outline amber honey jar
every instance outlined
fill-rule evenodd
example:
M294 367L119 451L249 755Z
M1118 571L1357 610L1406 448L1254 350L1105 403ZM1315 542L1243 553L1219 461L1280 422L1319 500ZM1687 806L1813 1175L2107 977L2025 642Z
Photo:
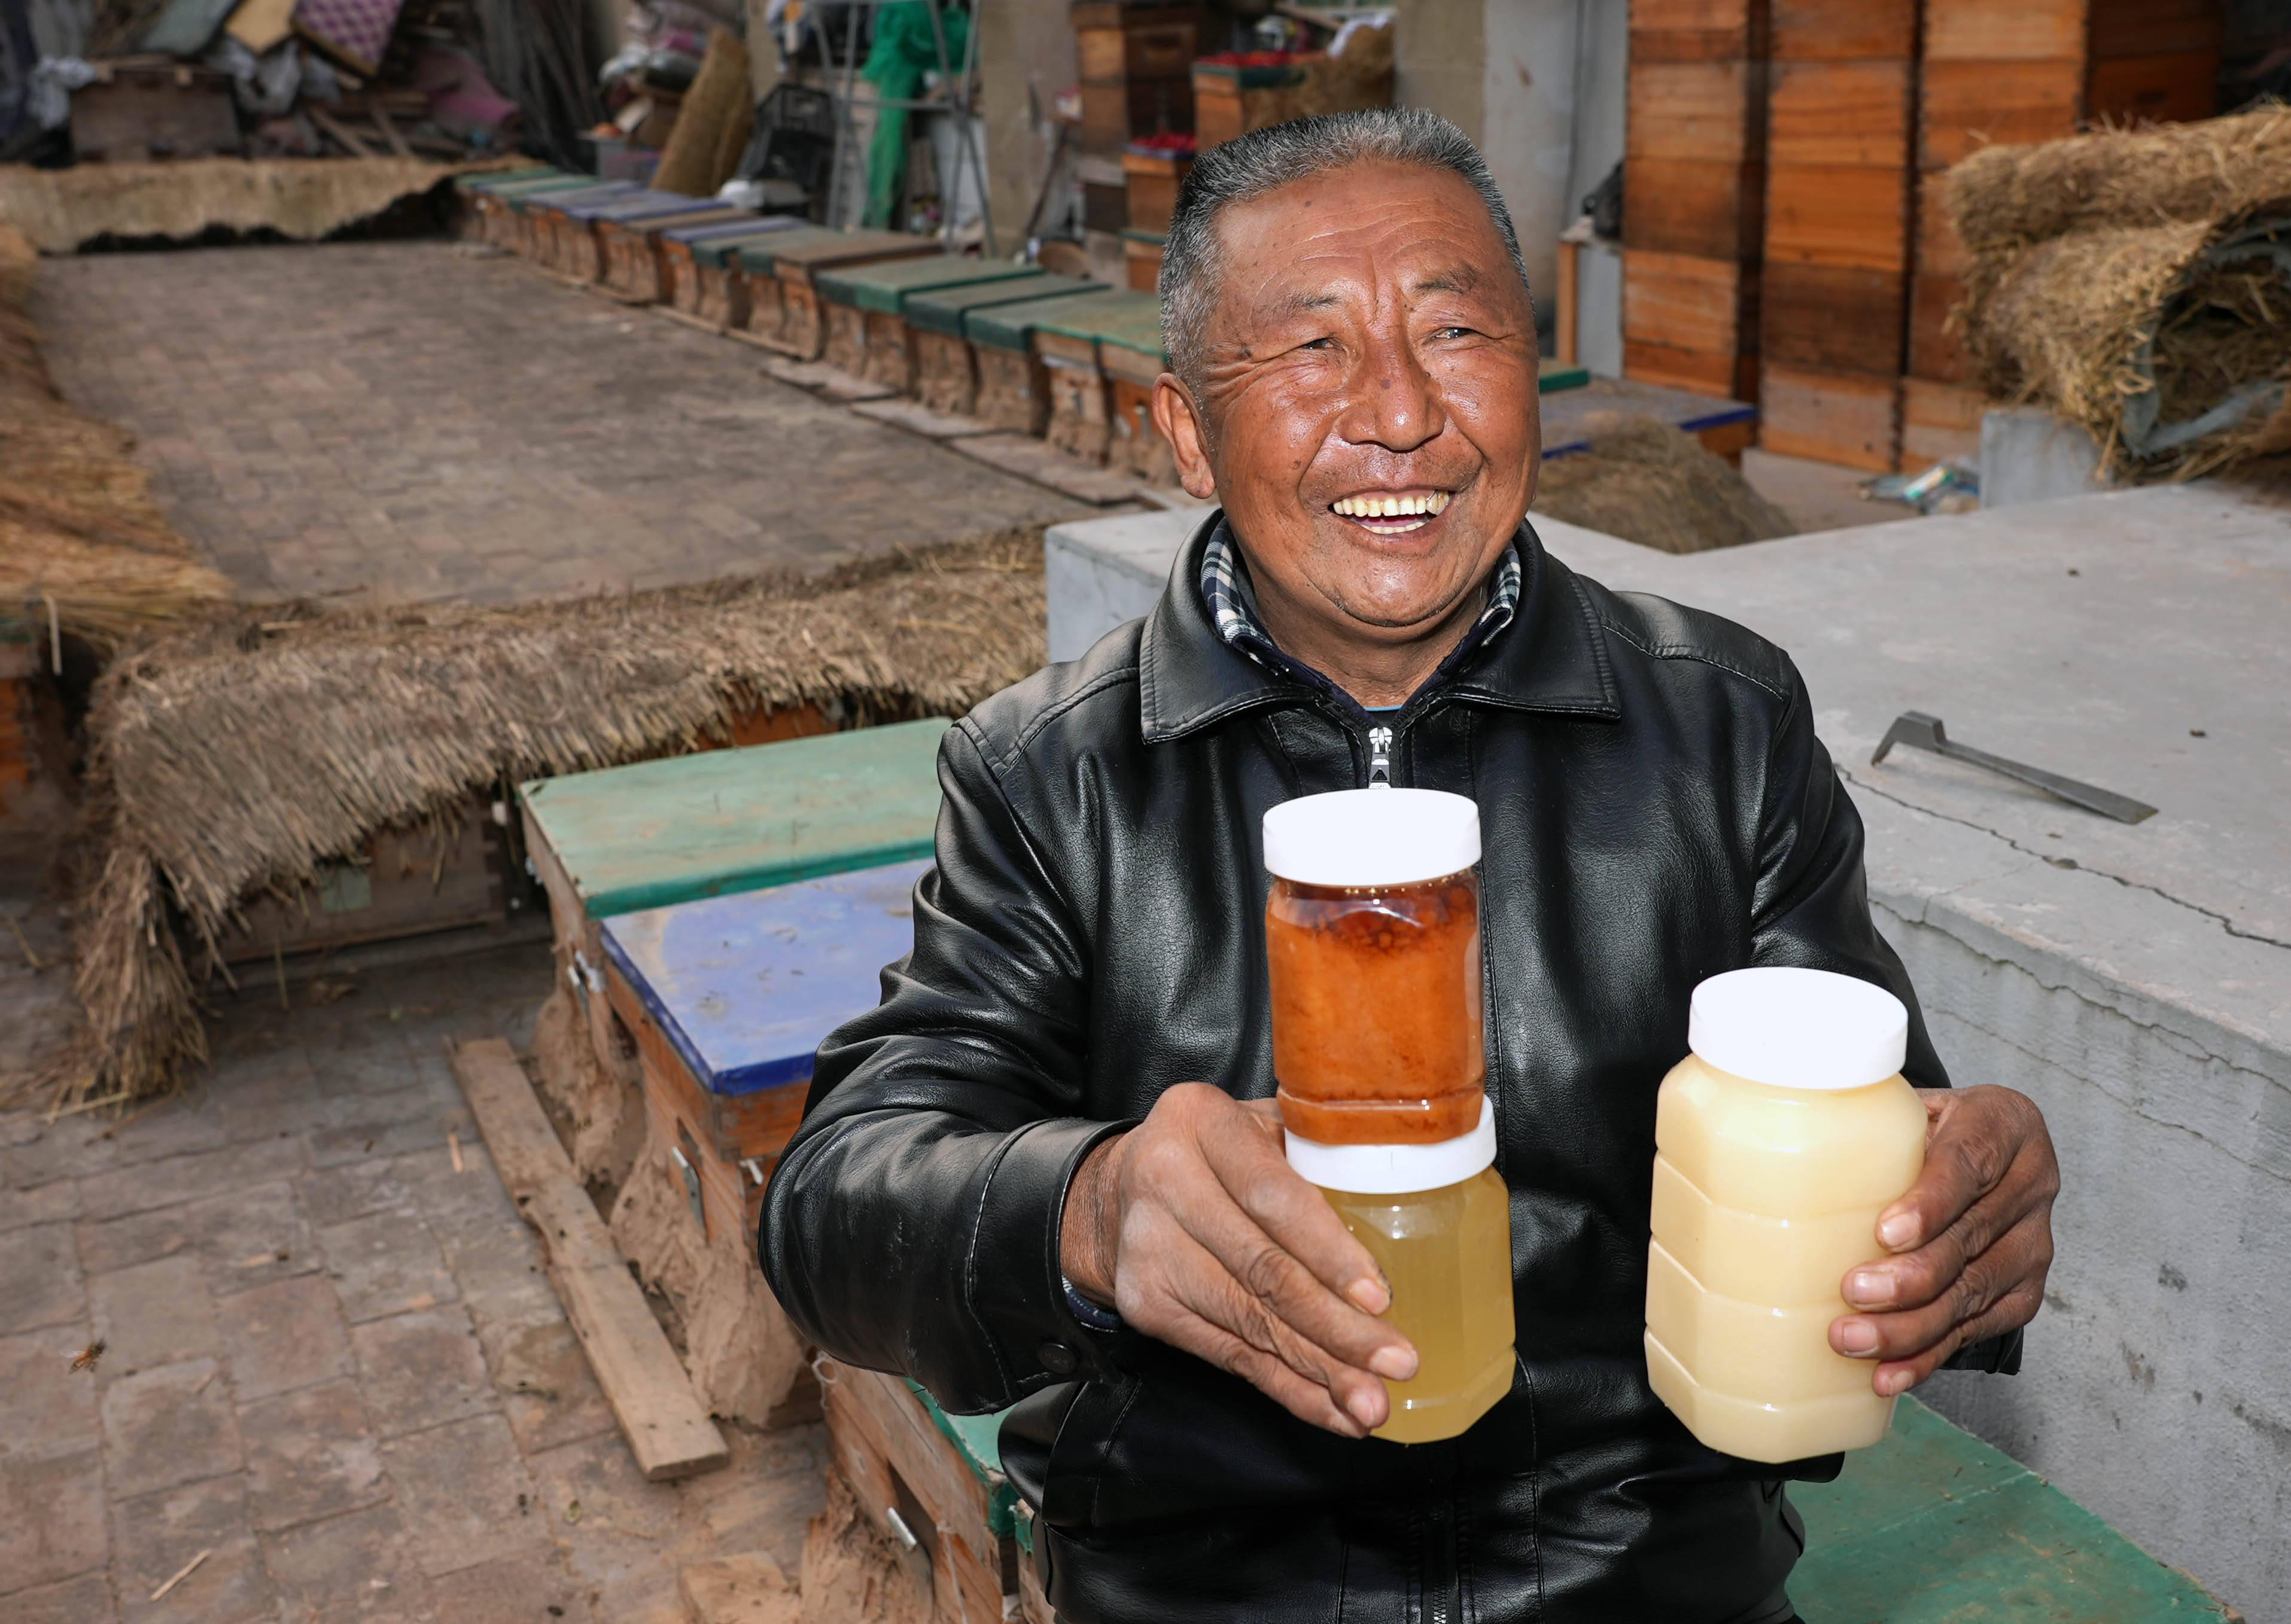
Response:
M1420 1370L1411 1381L1388 1383L1393 1414L1375 1435L1406 1443L1458 1435L1507 1392L1515 1371L1507 1190L1496 1170L1493 1113L1486 1098L1476 805L1459 795L1381 787L1298 798L1265 816L1265 863L1274 876L1266 912L1274 1071L1290 1166L1323 1190L1338 1216L1383 1266L1394 1295L1387 1316L1418 1347Z

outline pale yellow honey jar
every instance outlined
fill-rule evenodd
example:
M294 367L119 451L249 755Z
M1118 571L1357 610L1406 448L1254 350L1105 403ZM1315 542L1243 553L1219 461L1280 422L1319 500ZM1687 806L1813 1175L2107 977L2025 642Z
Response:
M1689 1055L1664 1078L1658 1104L1644 1347L1652 1387L1700 1442L1727 1454L1769 1463L1874 1445L1887 1432L1894 1401L1873 1392L1874 1361L1835 1354L1828 1329L1847 1308L1841 1290L1849 1270L1885 1255L1875 1232L1878 1215L1912 1185L1923 1165L1926 1115L1902 1075L1908 1016L1900 1000L1874 985L1823 971L1776 968L1734 971L1701 983L1692 998Z

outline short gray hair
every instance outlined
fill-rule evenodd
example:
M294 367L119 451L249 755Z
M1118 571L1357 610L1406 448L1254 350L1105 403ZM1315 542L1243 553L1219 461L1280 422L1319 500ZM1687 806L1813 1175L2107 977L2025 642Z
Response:
M1471 185L1483 204L1523 287L1528 284L1526 267L1508 210L1479 149L1456 125L1427 109L1387 108L1311 117L1261 129L1210 148L1199 157L1180 189L1166 239L1158 280L1163 342L1173 369L1195 391L1207 327L1218 300L1217 218L1227 205L1254 199L1290 183L1366 162L1389 162L1452 173Z

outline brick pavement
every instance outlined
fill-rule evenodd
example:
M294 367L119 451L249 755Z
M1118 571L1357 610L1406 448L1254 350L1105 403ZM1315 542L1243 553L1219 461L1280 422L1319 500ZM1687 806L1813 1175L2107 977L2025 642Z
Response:
M472 257L439 240L85 255L43 261L34 309L52 369L74 405L132 430L172 522L250 598L369 591L382 598L501 601L697 581L780 563L811 568L909 543L1088 512L1071 500L764 376L760 352L556 284L518 260Z
M445 1035L502 1034L522 1045L551 971L545 947L353 976L355 996L285 1015L267 985L227 1000L216 1062L187 1095L105 1134L103 1118L0 1114L0 1616L16 1624L363 1620L374 1624L664 1624L685 1618L674 1591L680 1562L762 1549L795 1572L806 1520L821 1502L824 1436L816 1424L760 1435L728 1427L732 1465L677 1486L643 1483L462 1100L442 1049ZM212 1554L161 1603L151 1593L202 1549ZM73 1371L72 1358L97 1337L108 1345L94 1371ZM447 1134L460 1135L465 1171L454 1171Z

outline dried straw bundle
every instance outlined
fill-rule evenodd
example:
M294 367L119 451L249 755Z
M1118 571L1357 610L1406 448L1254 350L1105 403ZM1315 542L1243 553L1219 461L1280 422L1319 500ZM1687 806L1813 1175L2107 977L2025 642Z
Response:
M1648 417L1601 413L1594 416L1588 448L1544 463L1532 511L1668 552L1687 553L1791 535L1796 528L1782 511L1756 492L1736 470L1679 429Z
M868 561L814 580L783 575L636 594L488 610L463 607L334 611L302 606L223 612L122 656L100 681L88 727L92 837L103 855L78 905L76 987L88 1026L52 1078L62 1100L158 1092L205 1050L191 976L197 945L213 945L245 896L309 884L318 862L355 853L378 830L452 816L474 791L673 753L726 733L743 710L841 702L888 717L960 713L1042 663L1045 608L1038 527Z
M76 412L56 392L39 352L28 308L38 255L20 232L0 225L0 614L47 621L108 652L140 628L230 597L225 578L193 560L189 544L173 531L149 496L148 475L130 457L131 440L117 429Z
M2094 133L2035 146L1995 148L1975 155L1949 173L1949 209L1969 253L1965 301L1955 317L1988 390L1998 398L2040 400L2091 432L2118 478L2187 479L2291 446L2291 109L2271 108L2205 124Z

